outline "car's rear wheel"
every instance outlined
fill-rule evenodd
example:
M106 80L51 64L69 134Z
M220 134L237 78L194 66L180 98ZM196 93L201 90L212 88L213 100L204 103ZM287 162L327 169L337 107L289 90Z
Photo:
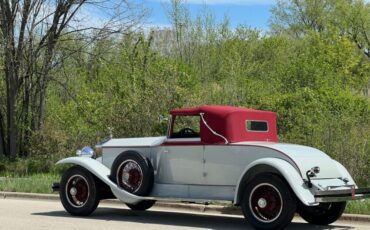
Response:
M143 200L138 203L136 204L127 204L126 202L126 204L131 210L140 211L144 211L150 208L154 205L156 201L154 200Z
M128 151L122 153L117 157L113 163L111 171L111 179L116 182L119 187L133 194L140 196L144 196L149 194L152 188L154 175L153 169L149 161L143 157L139 153L132 151Z
M283 229L292 221L296 208L296 200L288 185L278 176L271 174L263 174L255 177L247 184L243 195L243 199L241 204L243 213L248 222L256 229Z
M297 211L301 217L309 223L317 225L328 225L334 222L340 218L344 211L346 206L346 202L336 202L332 203L321 203L317 206L306 206L302 204L299 206Z
M85 169L79 166L73 166L64 173L61 179L60 188L60 197L62 204L66 211L73 215L80 216L86 216L92 213L96 209L98 205L100 200L98 191L96 187L96 182L94 176L89 172Z

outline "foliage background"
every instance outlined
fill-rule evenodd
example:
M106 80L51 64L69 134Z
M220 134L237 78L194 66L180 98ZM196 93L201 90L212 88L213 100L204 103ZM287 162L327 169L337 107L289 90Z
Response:
M318 1L310 0L292 1L280 1L273 11L270 31L261 31L241 25L232 29L226 16L223 22L216 23L212 14L207 10L196 18L191 19L185 5L180 1L173 1L169 14L173 26L169 28L153 28L149 30L133 30L127 33L94 41L85 49L68 56L61 65L55 67L51 72L52 80L46 94L45 118L40 129L33 131L28 145L15 161L10 162L6 156L0 156L0 174L21 175L59 171L53 166L57 160L74 154L76 149L85 145L92 145L110 135L108 127L113 128L113 135L117 137L150 136L163 135L166 127L158 122L158 116L166 114L171 108L209 104L223 104L275 111L278 115L279 141L308 145L318 148L344 164L360 185L370 185L370 109L369 92L370 70L367 35L370 31L370 6L361 0ZM65 50L82 44L58 41L57 54L64 55ZM4 81L0 79L0 102L5 96Z

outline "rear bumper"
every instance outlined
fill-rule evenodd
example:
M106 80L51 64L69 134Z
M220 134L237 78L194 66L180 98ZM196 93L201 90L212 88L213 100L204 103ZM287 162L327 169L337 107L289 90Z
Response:
M331 202L338 202L350 200L357 200L370 198L370 188L360 188L358 189L352 188L350 189L337 190L323 191L317 191L315 195L315 201L320 203Z

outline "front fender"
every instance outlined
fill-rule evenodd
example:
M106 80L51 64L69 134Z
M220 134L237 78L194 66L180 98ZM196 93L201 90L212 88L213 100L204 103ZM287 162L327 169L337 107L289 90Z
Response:
M66 158L59 161L55 164L71 164L78 165L84 168L90 172L110 187L113 193L117 198L123 202L131 204L135 204L145 199L145 198L129 193L126 191L120 188L114 183L110 180L108 176L110 175L110 169L97 160L91 158L85 157L69 157L71 158Z
M235 194L234 201L235 204L239 204L241 197L239 190L243 188L243 179L246 174L254 167L260 165L267 165L273 168L279 172L285 179L295 194L302 203L306 205L311 206L316 204L314 195L306 185L300 175L294 167L288 162L284 160L276 158L263 158L265 159L260 159L253 162L248 165L243 172L238 181Z

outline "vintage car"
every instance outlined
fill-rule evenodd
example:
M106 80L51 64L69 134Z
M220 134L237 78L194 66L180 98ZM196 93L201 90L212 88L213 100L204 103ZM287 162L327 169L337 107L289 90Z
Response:
M157 137L111 139L93 149L87 146L77 152L78 157L72 157L61 160L57 164L74 164L62 176L60 183L55 183L53 188L59 191L61 201L66 211L73 215L82 216L91 214L97 207L100 199L117 198L133 210L147 210L158 200L206 203L216 201L227 201L241 208L247 221L256 229L283 229L291 222L295 212L311 224L326 225L336 221L343 213L347 200L361 199L370 197L370 189L359 189L345 167L318 149L299 145L278 143L276 116L274 112L226 106L202 106L193 108L175 109L170 111L167 136ZM95 152L101 152L101 156L97 157Z

